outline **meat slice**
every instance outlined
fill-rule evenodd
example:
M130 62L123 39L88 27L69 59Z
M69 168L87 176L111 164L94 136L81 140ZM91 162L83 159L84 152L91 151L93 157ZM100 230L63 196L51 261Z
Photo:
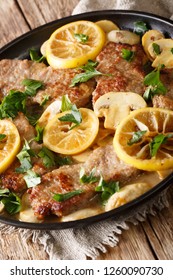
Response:
M39 185L29 190L30 196L31 205L34 211L35 215L39 218L43 218L48 215L53 214L57 215L59 217L66 215L78 209L86 207L90 200L96 195L95 188L99 183L87 184L81 184L80 179L80 171L81 167L84 167L86 174L89 174L94 167L96 168L96 176L102 175L105 181L110 181L112 180L119 181L122 187L128 180L137 175L140 171L133 167L126 164L118 159L112 145L107 145L107 146L96 149L87 161L83 164L76 164L71 166L61 167L46 174L42 176L42 183ZM53 195L58 193L62 194L74 191L75 190L83 190L82 193L62 202L58 202L53 199Z
M48 66L48 67L43 63L39 63L28 60L15 60L5 59L0 61L0 99L7 95L10 89L25 90L21 83L24 78L33 79L42 81L44 84L44 90L39 90L35 97L31 98L31 103L41 103L45 95L49 95L50 99L47 105L54 100L63 95L68 94L71 101L80 107L85 106L88 102L94 89L95 82L93 80L87 81L89 82L79 84L79 86L69 87L74 76L79 73L79 70L71 69L61 69L55 70Z
M110 74L110 76L99 76L97 79L97 84L96 88L93 93L93 103L102 95L108 92L113 91L117 92L120 91L131 91L142 95L144 93L145 89L143 81L145 74L143 67L147 61L146 56L141 45L135 45L131 46L126 44L122 44L111 42L109 42L97 57L96 59L99 63L97 70L105 74ZM134 52L134 56L132 61L128 61L122 58L122 49L126 49Z

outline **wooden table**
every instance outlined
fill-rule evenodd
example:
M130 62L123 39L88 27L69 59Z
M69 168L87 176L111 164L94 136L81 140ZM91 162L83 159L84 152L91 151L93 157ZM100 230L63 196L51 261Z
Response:
M173 259L173 191L170 187L169 196L170 206L160 212L155 216L149 216L146 221L135 226L130 224L130 229L124 232L120 237L120 241L117 247L113 248L108 248L107 254L101 254L100 259L120 259L138 259L146 260L151 259L162 259L164 260ZM53 20L70 15L73 9L80 0L5 0L1 0L0 9L0 47L1 47L13 39L28 31ZM43 248L37 244L28 243L29 248L27 251L25 248L17 233L5 236L0 233L0 259L29 259L39 259L44 260L49 259Z

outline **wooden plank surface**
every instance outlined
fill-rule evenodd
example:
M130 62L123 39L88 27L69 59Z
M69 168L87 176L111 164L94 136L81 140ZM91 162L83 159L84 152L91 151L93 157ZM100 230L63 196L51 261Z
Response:
M129 224L129 230L123 232L123 234L119 237L120 239L118 246L114 248L107 248L107 254L101 254L98 259L115 259L136 259L134 260L143 259L173 259L173 189L170 187L169 194L170 205L169 208L164 209L155 216L149 216L146 221L135 226L136 225ZM70 15L73 9L80 0L46 0L48 1L42 0L1 0L0 11L0 31L0 47L22 34L38 26L50 21L66 16ZM26 259L31 260L35 259L46 260L48 257L43 247L29 241L26 248L25 243L20 238L17 232L10 235L5 235L0 232L0 259Z

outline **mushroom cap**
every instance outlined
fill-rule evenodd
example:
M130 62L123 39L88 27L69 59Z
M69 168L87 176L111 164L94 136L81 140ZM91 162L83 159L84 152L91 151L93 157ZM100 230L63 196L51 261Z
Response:
M130 31L126 30L114 30L110 31L107 35L107 40L110 41L117 43L119 43L133 45L140 43L140 36Z

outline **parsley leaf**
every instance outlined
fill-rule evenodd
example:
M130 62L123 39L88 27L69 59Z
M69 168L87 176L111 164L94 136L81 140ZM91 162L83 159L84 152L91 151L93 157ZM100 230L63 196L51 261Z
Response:
M135 143L139 142L142 138L142 136L148 131L144 130L146 131L138 131L133 133L132 137L127 143L127 145L131 146L132 145Z
M7 118L14 118L17 116L18 112L22 112L25 113L26 107L26 95L22 92L14 90L10 90L8 95L6 95L3 99L1 104L0 105L0 119Z
M0 134L0 141L4 140L6 137L6 135L4 134Z
M151 157L157 156L156 155L161 145L166 143L168 139L173 137L173 134L169 134L165 135L161 134L158 134L158 135L154 137L152 141L151 141L149 145L150 149L150 153Z
M144 81L144 85L148 86L143 96L143 98L147 101L151 100L152 99L154 95L160 94L164 95L167 91L167 89L161 81L160 78L160 69L162 66L157 69L155 69L147 75L145 76Z
M34 61L38 62L42 62L46 60L46 57L44 56L40 56L36 50L34 49L30 49L29 53L30 55L31 60Z
M98 177L94 175L96 171L96 168L93 168L89 175L86 175L85 173L85 169L82 167L80 171L80 182L84 184L87 183L87 184L90 183L94 183L98 181L99 181L99 178Z
M135 52L131 51L127 49L123 48L122 50L122 54L121 54L123 59L124 59L129 62L131 62L134 56Z
M85 65L79 68L81 69L85 71L85 72L75 75L75 76L72 80L70 86L71 87L72 87L79 83L85 82L92 78L96 76L104 75L105 76L110 76L110 74L104 74L94 68L95 67L96 67L98 63L96 62L91 61L93 60L88 60L88 63Z
M67 113L67 114L57 119L61 120L59 121L64 121L74 123L75 125L70 128L70 130L74 128L79 125L82 121L82 116L80 112L77 108L76 105L72 105L71 109L71 113Z
M156 43L153 43L152 45L154 53L157 55L159 55L161 52L160 46Z
M114 193L119 191L119 182L117 181L113 181L105 182L103 179L103 177L101 177L99 183L99 184L95 189L96 192L101 192L101 198L104 205L106 202Z
M82 34L76 33L75 32L74 36L77 41L81 43L86 43L88 41L89 37L90 36L80 33Z
M142 35L147 31L149 30L146 23L141 21L138 21L134 23L134 32L139 35L141 36Z
M37 133L37 134L35 138L34 139L35 141L40 143L41 142L43 141L43 135L44 127L40 127L37 123L35 128Z
M26 183L28 188L31 188L36 186L41 183L41 177L35 172L31 170L27 170L26 175L23 177Z
M69 156L61 156L57 154L56 153L55 160L56 165L62 166L65 165L70 165L72 162L72 158Z
M21 209L21 201L20 199L15 193L11 192L7 189L0 189L0 201L3 203L6 210L9 214L13 214L18 213Z
M41 81L30 79L24 79L22 82L22 84L26 86L25 93L29 96L35 96L38 90L39 88L40 90L43 86L43 83Z
M55 201L62 202L67 200L73 197L82 193L83 193L83 190L76 190L74 191L62 194L58 193L59 194L54 194L53 198Z
M50 98L50 95L45 95L44 97L43 95L43 100L41 101L40 106L44 106Z
M171 52L173 55L173 48L171 48Z
M62 112L67 111L72 109L72 105L73 105L68 97L68 95L64 95L63 97L62 95L61 106L61 110Z
M31 160L31 153L32 153L29 145L27 141L25 139L25 142L21 151L17 154L17 158L19 159L21 166L15 169L16 172L20 173L24 173L32 167Z
M63 157L59 155L54 153L47 148L46 147L42 147L42 148L38 154L39 157L43 159L43 164L48 168L52 167L57 165L58 166L68 165L72 163L71 157L65 156L67 157Z

